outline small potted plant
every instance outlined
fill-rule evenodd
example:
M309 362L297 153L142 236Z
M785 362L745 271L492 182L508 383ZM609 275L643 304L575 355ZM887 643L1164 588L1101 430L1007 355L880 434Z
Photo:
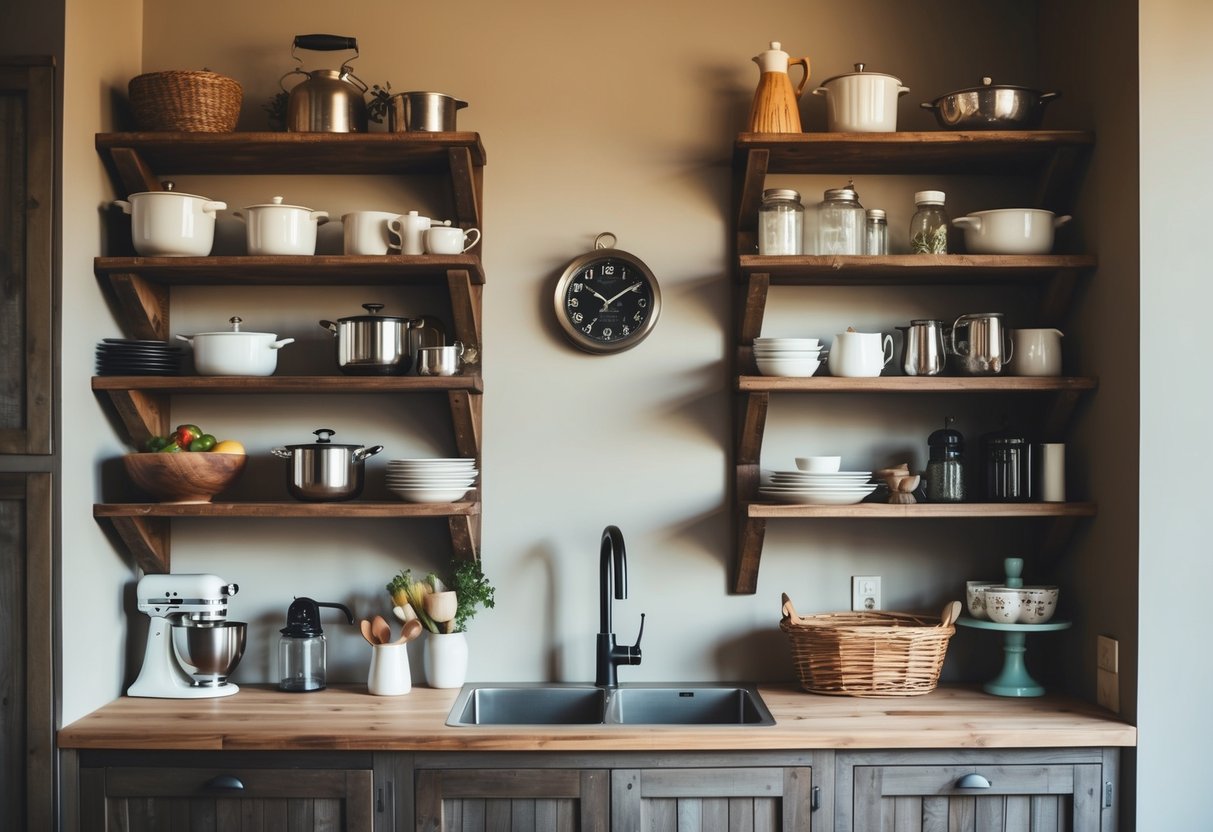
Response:
M409 568L400 572L385 586L394 603L393 612L402 622L417 618L428 632L423 651L423 663L427 685L438 688L459 688L466 678L468 658L466 635L467 624L481 608L493 608L495 604L495 590L476 561L464 561L455 566L447 582L434 573L427 574L424 579L416 580Z

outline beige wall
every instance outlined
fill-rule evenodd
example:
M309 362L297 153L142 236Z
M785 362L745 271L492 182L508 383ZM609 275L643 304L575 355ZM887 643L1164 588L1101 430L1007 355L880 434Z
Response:
M881 574L888 608L935 607L958 594L965 578L999 575L1002 556L1025 554L1036 577L1050 577L1019 524L772 523L756 596L730 596L731 526L725 501L730 479L728 158L758 76L749 58L774 39L812 59L814 84L859 62L900 75L913 91L900 103L903 129L930 129L930 116L915 105L991 73L1001 80L1038 84L1035 9L1020 3L941 3L932 16L894 1L839 4L709 3L616 4L609 12L555 3L449 6L385 3L220 3L145 3L141 70L208 66L237 78L246 88L242 130L262 127L260 107L289 67L292 35L317 30L358 36L362 53L355 70L368 83L448 91L470 101L459 127L481 132L486 146L484 564L499 589L498 606L472 626L473 679L586 679L592 672L599 532L609 522L622 526L631 550L631 598L616 605L617 630L630 641L640 612L649 613L643 666L623 671L627 679L788 678L790 666L777 624L779 592L789 591L803 611L846 608L852 574ZM360 616L384 610L383 584L399 567L441 567L449 551L441 524L214 521L175 525L174 570L216 572L242 585L233 613L255 625L239 681L272 679L272 647L292 595L350 603ZM239 497L282 491L280 467L267 453L273 445L306 441L315 427L333 427L345 441L387 444L387 457L450 452L441 401L362 397L177 399L173 416L246 441L255 458ZM954 412L973 443L1003 417L997 405L960 399L859 397L817 402L790 397L774 406L762 464L782 469L803 451L840 450L850 468L869 468L902 458L923 465L926 435ZM566 347L551 321L551 287L564 265L607 229L657 271L665 296L662 322L644 345L619 357L591 358ZM173 332L219 328L234 313L259 328L300 339L281 356L284 369L321 370L332 349L316 320L357 313L359 303L378 299L407 314L443 310L443 299L350 287L325 291L194 289L175 293ZM1001 304L1013 316L1026 308L963 287L956 290L777 292L768 315L768 334L830 335L848 325L886 329L926 314L945 317ZM449 211L440 198L379 178L179 177L179 187L242 207L277 194L337 215L356 208ZM946 188L954 215L1026 197L1019 182L974 182L955 177L860 177L856 182L865 206L887 208L897 247L912 210L911 192L933 184ZM103 314L87 265L64 272L81 291L64 294L72 318L69 428L97 422L103 412L86 391L93 342L117 331ZM983 679L997 669L998 653L990 639L966 632L956 638L945 673L951 678ZM65 572L80 566L125 574L122 556L95 541L90 519L64 548ZM366 675L365 645L348 627L329 626L332 678L357 681ZM97 461L121 450L106 434L80 461L80 491L65 503L65 517L87 518ZM119 693L123 682L111 676L71 701L68 718ZM136 72L125 49L113 49L101 102ZM839 177L795 178L810 203ZM80 163L100 178L89 127L81 131ZM110 634L89 652L119 664L123 651ZM803 108L808 129L824 129L822 102L809 98ZM98 492L109 498L123 485L110 464ZM73 645L64 659L69 683L82 681ZM1073 102L1063 98L1049 118L1076 120ZM334 56L304 53L310 67L333 65ZM126 630L113 578L115 627Z

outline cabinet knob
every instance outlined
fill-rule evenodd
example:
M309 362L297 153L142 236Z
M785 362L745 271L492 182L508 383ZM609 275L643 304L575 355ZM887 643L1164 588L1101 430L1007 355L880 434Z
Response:
M956 788L961 789L987 789L991 788L991 782L985 777L975 772L967 774L959 779L956 783Z
M216 791L241 791L245 788L243 783L238 777L231 775L218 775L205 783L203 787L205 790Z

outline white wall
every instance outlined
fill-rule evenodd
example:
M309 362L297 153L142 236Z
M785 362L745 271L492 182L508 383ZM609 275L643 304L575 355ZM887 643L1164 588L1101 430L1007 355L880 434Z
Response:
M1213 166L1207 153L1213 137L1213 118L1206 107L1192 105L1207 100L1204 83L1213 73L1208 43L1213 31L1213 8L1195 0L1152 0L1140 3L1141 163L1141 351L1140 640L1138 706L1138 822L1141 829L1207 829L1211 815L1207 787L1200 773L1213 740L1213 723L1207 718L1208 692L1213 686L1213 671L1204 642L1209 617L1203 603L1186 601L1213 580L1205 481L1200 462L1213 398L1208 364L1200 359L1206 322L1204 312L1213 302L1200 197L1213 189Z
M246 90L241 130L263 127L260 106L289 67L292 35L321 30L357 36L363 52L354 69L368 83L448 91L470 101L459 127L481 132L486 145L484 565L499 590L497 607L472 625L474 679L587 679L592 672L599 532L608 522L621 525L630 547L631 599L616 606L619 637L630 641L640 612L649 613L643 666L624 670L626 678L790 678L791 668L777 623L780 591L790 592L803 612L846 608L851 574L883 574L890 608L935 607L958 595L966 578L998 575L1004 555L1026 555L1041 580L1047 572L1018 523L771 523L756 597L728 594L734 546L728 507L732 399L727 366L731 323L727 217L730 145L744 122L758 73L749 59L774 38L813 61L813 84L865 60L869 68L897 73L913 91L900 103L903 129L930 129L931 120L916 104L989 75L1037 84L1035 8L1018 3L938 3L930 16L899 2L829 3L618 3L607 12L560 3L437 5L217 2L193 5L148 0L143 20L142 71L206 66L237 78ZM449 552L442 525L373 522L199 521L174 526L174 571L214 571L242 585L233 613L255 625L238 681L270 680L273 644L292 595L347 602L359 616L386 610L382 584L400 567L442 567ZM391 457L453 450L440 401L375 397L181 397L172 415L246 442L255 457L239 497L281 491L281 469L266 452L273 445L306 441L317 426L334 427L346 441L384 442ZM780 469L805 450L840 449L853 469L904 459L923 465L926 435L954 412L971 439L999 425L999 408L959 398L799 400L792 396L773 407L763 464ZM606 229L656 270L665 296L662 322L644 345L619 357L588 357L565 345L551 320L551 289L562 267ZM319 370L330 348L316 320L357 313L359 303L377 299L406 312L441 311L442 299L349 287L318 292L192 288L174 294L173 332L218 328L234 313L257 327L300 339L282 355L284 369ZM766 332L830 336L848 325L888 329L925 314L942 317L991 307L986 294L969 290L776 292ZM179 187L242 206L277 195L337 214L357 208L449 210L442 201L382 178L178 177ZM75 364L65 371L69 430L96 425L103 411L86 390L94 340L118 332L104 314L86 262L65 276L83 289L66 295L65 328ZM910 216L912 190L942 184L954 214L1020 198L1018 182L987 184L956 177L858 178L864 205L888 209L896 243ZM110 461L102 485L88 494L99 460L122 450L106 435L78 459L80 489L65 506L65 517L87 518L92 500L123 488ZM963 633L955 641L945 672L952 678L983 678L997 669L998 653L981 633ZM329 629L333 679L364 679L367 659L361 638L335 622ZM73 545L64 547L65 571L123 567L120 555L91 542L98 532L81 519ZM102 111L139 68L111 58L99 96ZM89 127L79 130L79 163L100 183ZM122 662L118 620L91 654ZM96 705L121 692L121 681L109 675L85 697ZM838 176L796 179L811 204ZM824 129L823 105L815 98L803 105L808 129ZM331 66L334 56L304 53L310 67ZM119 620L118 576L106 582ZM65 659L69 683L85 676Z

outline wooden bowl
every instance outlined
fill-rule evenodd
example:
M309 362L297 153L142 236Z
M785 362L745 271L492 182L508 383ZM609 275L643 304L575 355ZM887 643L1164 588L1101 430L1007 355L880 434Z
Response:
M202 452L156 453L130 453L123 458L127 473L135 485L161 503L206 503L233 483L241 474L247 459L246 455Z

